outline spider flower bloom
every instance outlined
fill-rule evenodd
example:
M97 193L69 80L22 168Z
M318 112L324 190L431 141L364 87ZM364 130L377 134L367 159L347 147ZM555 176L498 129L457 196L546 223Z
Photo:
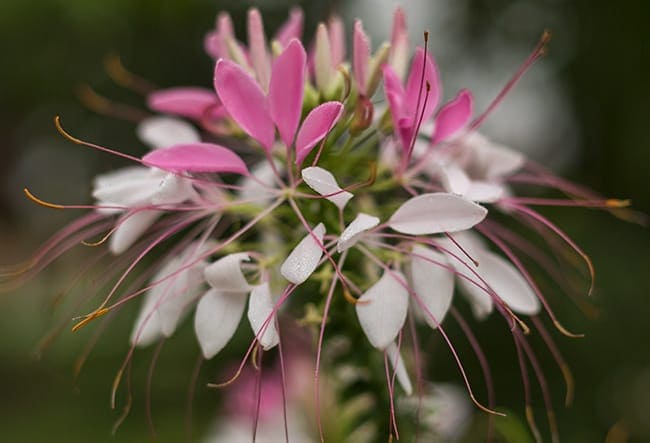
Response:
M68 206L46 203L27 191L28 196L46 207L94 209L53 237L25 266L3 272L3 285L10 287L30 278L77 243L101 237L115 258L104 278L111 286L94 311L82 317L75 330L98 321L111 322L107 315L139 298L140 311L130 336L131 346L113 390L136 349L170 337L191 316L201 357L217 360L245 321L250 345L232 379L212 387L235 383L250 358L283 358L283 351L293 343L281 328L295 319L315 336L314 396L321 439L325 434L320 417L320 370L333 372L355 360L371 387L365 394L392 405L384 417L392 435L399 436L394 396L423 395L411 380L422 386L423 355L419 334L437 334L449 350L472 401L483 410L496 415L488 359L458 305L467 302L478 321L494 314L503 318L504 332L512 334L526 394L526 410L531 411L527 366L531 365L544 394L552 434L557 432L544 374L526 334L539 333L564 373L570 399L573 380L545 325L545 318L566 335L573 335L561 325L537 279L540 270L562 282L565 260L577 274L575 261L565 259L567 250L583 258L593 283L593 268L586 254L561 230L531 207L535 205L567 205L615 209L626 203L606 199L548 174L516 152L478 135L480 124L518 78L543 53L544 39L491 107L475 117L471 91L464 89L440 107L441 83L435 60L425 47L414 48L411 63L404 13L396 10L390 45L381 45L373 57L361 21L354 22L352 62L345 61L342 21L336 17L318 28L311 56L301 40L303 14L295 9L268 47L259 10L248 12L248 46L236 41L230 16L220 13L216 29L205 40L206 50L215 59L214 90L178 87L149 94L148 107L177 117L158 116L140 122L136 132L153 150L139 158L74 138L58 127L70 141L129 159L134 165L98 176L94 184L95 205ZM447 325L456 322L478 356L489 391L487 402L476 397ZM518 196L517 182L555 188L568 196L566 200ZM548 242L543 247L507 227L507 216ZM372 119L376 90L382 90L389 104L382 117ZM324 352L341 345L355 352L340 352L334 365L325 363ZM227 130L215 144L212 123L218 120ZM527 414L532 431L538 433L533 415ZM426 122L433 122L433 131L424 135Z

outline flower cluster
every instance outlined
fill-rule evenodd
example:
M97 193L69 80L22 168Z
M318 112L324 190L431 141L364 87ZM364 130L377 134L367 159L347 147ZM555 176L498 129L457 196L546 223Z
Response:
M396 380L406 396L413 394L413 376L422 387L423 372L418 332L435 330L452 353L472 401L481 409L497 415L492 397L485 406L475 397L462 362L444 325L451 315L469 338L489 378L487 362L462 312L464 301L453 302L455 293L464 298L476 319L500 314L514 339L529 401L526 365L531 365L544 391L552 434L557 433L543 373L526 337L533 324L562 368L570 397L571 377L541 318L546 316L564 335L572 335L560 324L527 263L531 257L543 271L560 280L566 254L581 257L593 283L593 269L587 255L560 229L531 207L538 205L572 205L615 210L625 202L607 200L547 173L518 152L490 140L478 132L483 121L528 67L543 55L547 34L488 109L477 114L471 92L464 88L444 102L440 74L427 45L411 47L402 10L396 10L390 40L374 49L359 20L353 24L350 62L346 58L345 30L341 19L335 17L319 25L312 44L302 43L303 15L297 8L269 42L258 10L248 11L248 43L237 41L230 17L223 12L204 41L206 51L215 61L213 89L183 87L147 92L147 106L158 114L139 121L137 136L152 149L141 159L69 136L57 118L57 127L69 140L127 158L135 165L100 175L94 181L92 212L67 226L39 251L19 279L28 278L79 242L101 237L117 260L106 277L115 283L96 310L80 319L75 330L131 302L141 305L131 336L132 351L172 336L187 315L192 317L196 338L205 359L212 359L231 342L245 314L254 338L238 370L239 374L251 355L291 345L292 337L283 335L283 323L299 323L315 330L315 396L318 403L318 376L328 335L383 354L386 368L368 368L384 375L391 406L390 434L398 434L393 403ZM519 184L550 188L565 195L558 199L516 196ZM508 228L510 219L548 241L545 246ZM26 191L31 199L53 208L65 207L44 202ZM528 421L539 436L531 413Z

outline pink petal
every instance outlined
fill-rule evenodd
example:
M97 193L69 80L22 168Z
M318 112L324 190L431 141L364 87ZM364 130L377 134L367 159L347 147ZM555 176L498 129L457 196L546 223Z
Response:
M424 122L432 115L438 104L440 92L440 83L438 71L432 58L427 52L426 56L423 48L418 47L413 58L406 87L405 109L405 113L413 122L413 126L420 118L421 114ZM427 81L430 84L430 90L426 102L426 106L423 113L422 108L425 102L426 88ZM424 67L424 79L423 76L423 65Z
M382 69L383 75L385 95L387 99L395 132L399 136L403 149L407 149L411 141L412 133L413 121L411 117L404 114L405 108L404 104L405 96L405 91L398 76L390 65L385 65Z
M219 102L217 97L214 92L207 89L195 87L181 87L156 91L150 94L147 98L149 108L158 112L182 116L198 120L202 119L209 110L211 116L219 117Z
M269 105L271 118L277 127L282 140L287 146L291 146L300 120L302 108L306 62L306 53L299 40L292 40L286 49L274 62L269 90Z
M296 164L300 165L316 144L333 128L340 116L343 110L342 103L335 101L331 101L322 104L313 109L306 117L297 135L295 146L296 146Z
M473 98L471 92L467 90L461 90L455 98L444 105L440 110L435 120L435 129L431 144L436 144L450 137L466 126L470 119L473 113Z
M404 234L418 235L460 231L468 229L482 221L487 214L487 210L483 207L461 197L446 193L431 193L417 196L408 200L398 208L387 223L393 229Z
M275 139L275 129L269 114L267 99L257 82L236 63L226 60L221 60L216 64L214 80L215 89L224 106L230 115L246 133L261 143L268 152L272 147Z
M267 44L261 15L258 9L252 7L248 14L248 37L250 61L257 76L257 79L264 90L268 90L271 72L270 59L267 49Z
M353 42L353 70L358 89L360 94L365 96L366 92L368 73L367 71L370 59L370 42L368 37L363 30L362 22L360 20L356 20L354 25Z
M250 175L246 165L240 157L232 151L227 148L215 144L207 143L195 143L193 144L181 144L166 148L153 151L144 156L142 160L145 165L158 168L172 172L229 172L244 175Z
M275 41L279 42L282 48L286 48L292 39L298 39L302 38L304 17L303 11L298 7L293 7L290 12L288 20L283 24L277 32L274 38Z

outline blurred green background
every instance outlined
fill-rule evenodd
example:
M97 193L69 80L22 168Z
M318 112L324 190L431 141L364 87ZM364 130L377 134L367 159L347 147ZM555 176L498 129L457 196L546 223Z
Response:
M58 113L74 135L125 151L140 152L145 148L135 139L131 123L94 114L81 104L74 93L85 83L111 99L139 105L142 98L111 83L102 64L107 54L118 53L128 68L160 86L195 85L210 87L213 65L202 49L203 35L212 27L217 10L226 9L233 15L240 37L245 38L242 18L251 3L208 0L117 0L100 2L77 0L1 0L0 9L0 264L24 260L30 251L74 214L48 210L28 202L21 193L24 185L56 202L86 202L92 175L121 165L118 160L70 144L57 135L51 120ZM563 174L608 196L631 199L638 210L650 213L650 138L648 128L650 93L650 4L644 1L466 0L463 4L464 47L478 46L486 32L496 31L519 46L533 47L546 17L554 33L549 59L558 58L554 76L561 81L563 95L572 108L578 149L565 166ZM597 271L593 303L599 316L588 319L566 303L560 312L565 324L587 334L582 341L556 337L576 376L576 401L569 410L561 407L563 381L549 358L542 358L552 385L563 442L625 441L650 441L650 282L650 237L647 229L595 211L568 209L548 212L593 258ZM38 342L55 322L51 301L77 267L74 256L58 262L33 283L0 299L0 429L2 441L141 441L151 438L144 412L146 377L152 350L137 354L133 377L134 409L114 438L109 431L120 412L108 408L111 381L125 354L131 318L120 318L91 355L82 374L74 381L72 366L93 331L73 335L67 331L39 358L34 357ZM184 438L185 397L198 350L187 326L163 348L153 383L153 414L159 441L178 441ZM482 337L493 336L484 344L495 374L499 403L520 411L523 403L517 365L511 354L511 340L498 324L488 322L477 327ZM204 431L214 411L214 393L199 389L194 406L195 436ZM307 36L312 35L317 22L346 4L304 3ZM268 30L274 30L292 2L267 1L255 3L263 12ZM216 373L215 365L201 372L199 387ZM520 9L545 12L545 17L506 13ZM452 364L441 364L440 374L454 374ZM514 72L515 65L503 67L503 72ZM551 120L547 129L550 134L556 129Z

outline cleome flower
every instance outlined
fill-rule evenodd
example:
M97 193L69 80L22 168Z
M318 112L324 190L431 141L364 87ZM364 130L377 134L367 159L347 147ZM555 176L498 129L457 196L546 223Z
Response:
M268 45L259 10L249 10L247 45L236 40L231 19L225 12L204 41L206 52L215 60L213 88L181 87L147 92L145 100L149 109L161 114L141 120L136 133L152 149L141 158L77 139L64 130L58 117L57 128L69 141L119 156L134 164L95 178L92 205L57 205L41 200L26 189L26 195L37 203L55 209L90 209L92 211L61 230L23 266L3 271L3 287L8 289L33 277L52 261L79 243L99 247L108 242L108 251L115 257L106 278L112 285L94 311L79 318L74 331L98 321L111 321L112 313L132 303L140 306L130 337L132 346L113 386L113 397L134 351L172 336L190 318L203 359L217 359L246 321L251 344L231 379L209 385L217 388L237 382L249 362L260 373L262 358L282 358L293 337L283 332L299 323L314 339L314 402L321 441L326 435L320 412L320 370L336 373L336 367L325 358L331 343L342 342L365 359L361 368L370 387L366 393L390 404L385 420L389 434L398 438L402 422L394 405L395 396L418 396L426 399L427 408L435 408L434 424L448 415L443 401L430 407L432 396L423 392L423 334L438 335L451 353L472 403L490 415L499 415L489 377L489 364L465 316L467 307L478 321L497 314L504 322L504 333L512 334L526 392L526 415L535 438L542 439L531 409L527 367L532 367L544 395L553 439L558 433L547 383L527 335L539 333L567 380L567 399L572 397L572 376L544 324L549 321L563 335L576 336L560 324L536 275L546 273L553 279L567 272L588 278L593 288L593 267L587 255L560 228L533 209L537 205L598 207L611 212L627 203L603 198L547 174L516 151L486 139L477 130L490 112L518 79L542 55L547 36L485 112L475 115L472 93L465 88L441 106L442 89L437 65L425 46L410 49L403 10L396 10L391 38L373 53L361 21L354 22L351 62L345 61L345 34L340 18L318 26L314 45L302 42L303 13L296 8ZM490 397L485 401L476 398L463 362L453 343L458 339L445 330L452 317L466 336L480 360ZM563 199L518 196L520 183L550 188L563 193ZM511 223L529 229L525 237L510 228ZM437 430L450 435L464 424ZM383 95L388 107L375 106ZM384 368L370 363L383 357ZM532 239L544 238L545 247Z

